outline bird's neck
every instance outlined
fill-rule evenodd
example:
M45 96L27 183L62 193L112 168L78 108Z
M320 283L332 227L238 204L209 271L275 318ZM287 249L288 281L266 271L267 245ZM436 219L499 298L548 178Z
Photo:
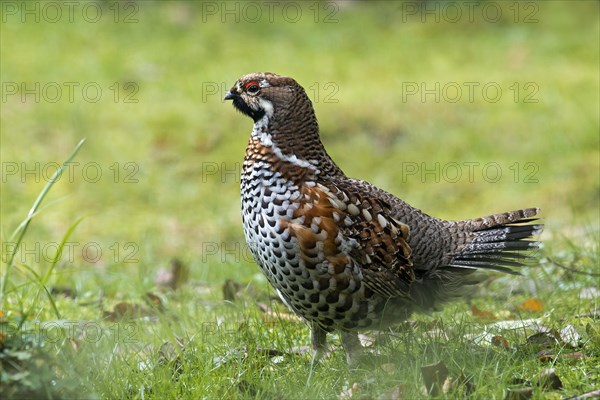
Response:
M319 176L338 176L344 174L327 153L320 139L318 123L314 112L310 109L299 113L295 112L293 118L287 110L279 110L271 115L266 115L255 123L252 133L252 139L257 140L264 146L272 148L282 160L292 162L298 166L308 168L314 168Z

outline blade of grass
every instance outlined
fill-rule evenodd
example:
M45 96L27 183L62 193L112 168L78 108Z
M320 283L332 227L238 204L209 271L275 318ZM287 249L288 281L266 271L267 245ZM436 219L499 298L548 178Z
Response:
M23 267L34 276L34 280L39 286L38 292L33 296L33 300L29 310L25 311L19 324L18 329L20 329L22 325L27 319L34 307L36 307L39 296L42 291L45 293L58 320L62 318L53 298L46 284L55 268L62 255L63 248L76 228L83 219L84 218L79 218L75 223L71 225L63 237L49 268L47 270L43 277L37 274L34 270L29 267L24 265Z
M45 291L50 301L52 307L58 319L60 319L60 314L57 308L53 298L51 294L45 285L42 285L35 296L32 306L26 311L22 312L22 316L17 326L17 331L19 331L27 319L32 310L36 303L36 301L40 291L43 290ZM30 267L24 264L21 266L26 270L33 275L35 281L36 281L39 285L42 279L41 276Z
M18 236L15 245L6 265L6 269L3 274L0 289L0 304L4 309L5 299L5 294L12 265L14 261L14 258L23 239L29 225L33 217L40 206L43 200L54 184L60 177L65 169L78 152L86 140L82 139L77 145L70 155L56 171L52 177L43 188L30 210L27 216L15 231L11 237L11 238L18 234Z

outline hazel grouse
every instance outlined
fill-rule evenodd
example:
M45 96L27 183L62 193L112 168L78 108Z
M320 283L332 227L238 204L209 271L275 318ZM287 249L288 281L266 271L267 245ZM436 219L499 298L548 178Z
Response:
M476 282L471 274L476 270L490 270L519 274L513 268L518 267L540 243L531 239L541 231L543 225L532 223L540 209L530 208L462 221L450 221L434 218L411 206L395 196L364 181L347 177L328 155L319 137L319 128L312 104L304 89L292 78L271 73L253 73L241 77L224 97L232 101L235 108L253 119L254 123L244 159L241 180L242 216L244 233L249 248L260 268L286 305L309 323L316 360L323 355L326 345L326 333L339 331L349 364L355 364L360 353L357 330L380 329L405 321L413 311L431 311L448 300L461 296L467 286Z

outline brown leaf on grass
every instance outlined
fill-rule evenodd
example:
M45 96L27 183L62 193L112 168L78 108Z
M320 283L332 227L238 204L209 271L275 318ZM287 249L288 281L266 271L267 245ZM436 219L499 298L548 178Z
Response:
M421 367L421 373L424 383L425 393L430 396L436 396L442 393L442 389L444 382L448 376L448 371L443 361L441 361L436 364L433 364Z
M482 310L477 307L478 306L472 305L471 308L471 314L476 318L482 320L492 321L496 320L496 318L493 312Z
M564 353L557 354L552 351L542 350L537 355L539 361L544 362L553 362L558 359L567 361L571 361L574 365L580 358L587 359L591 357L580 352Z
M562 383L560 379L556 374L555 368L550 368L543 371L542 372L539 377L537 383L538 386L542 387L543 390L556 390L562 388Z
M184 284L189 280L189 268L178 259L174 257L170 263L169 269L161 268L157 273L155 277L155 284L160 287L166 287L171 289L176 290Z
M509 349L510 345L507 339L500 335L494 335L491 340L491 344L495 346L504 348L505 349Z
M542 311L543 307L543 303L540 299L531 298L524 301L524 302L517 306L517 310L522 311L534 312L538 312Z
M257 348L256 349L256 353L270 357L274 357L281 356L287 354L275 348L265 348L259 347Z
M155 309L159 311L164 311L164 305L163 305L161 297L151 292L146 292L145 295L145 300Z
M55 296L58 295L63 295L64 297L71 298L76 298L76 295L74 290L68 287L64 286L54 286L50 289L50 293Z
M227 279L224 283L222 288L224 301L228 301L233 302L238 299L240 293L244 286L240 283L232 279Z
M164 342L160 347L158 353L158 364L163 365L170 366L172 370L172 375L176 380L182 372L183 366L182 368L183 363L181 358L182 352L185 346L182 340L176 337L176 346L172 341Z
M113 311L103 311L103 318L109 321L119 321L123 319L130 318L138 318L146 316L153 315L153 313L148 309L136 304L125 302L120 302L114 306Z
M112 312L108 311L103 311L104 318L110 321L116 321L121 319L127 316L130 317L138 313L141 306L135 304L124 302L120 302L114 306Z
M537 353L537 357L539 361L544 362L548 362L553 360L555 356L556 356L554 352L549 350L542 350Z
M527 345L534 346L540 348L551 348L557 346L559 342L558 341L555 334L553 334L550 332L538 332L529 336L526 341Z

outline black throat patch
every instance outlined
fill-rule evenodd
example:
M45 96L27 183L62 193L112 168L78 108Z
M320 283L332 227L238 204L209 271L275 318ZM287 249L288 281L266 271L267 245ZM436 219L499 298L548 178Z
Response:
M252 118L255 123L262 118L265 114L265 110L260 110L256 111L247 105L240 96L235 96L233 99L233 104L235 108L244 114Z

